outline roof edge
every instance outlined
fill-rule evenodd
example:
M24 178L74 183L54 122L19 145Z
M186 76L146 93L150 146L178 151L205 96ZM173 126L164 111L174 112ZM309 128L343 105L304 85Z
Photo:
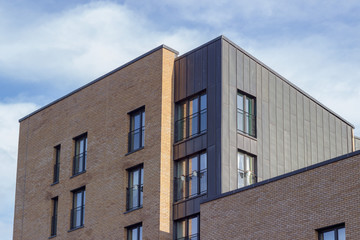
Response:
M163 48L168 50L172 52L178 56L179 52L163 44L149 51L130 61L111 71L105 74L86 84L80 87L61 97L38 109L18 120L20 122L21 122L28 118L45 109L55 104L72 95L103 79L124 68L151 54Z
M261 186L289 177L309 171L320 167L340 161L358 155L360 155L360 150L352 152L351 152L347 154L336 157L328 160L311 165L294 171L277 176L254 184L237 189L227 192L223 193L219 195L208 198L201 200L200 204L206 203L209 202L235 194L241 192Z
M218 37L226 41L233 46L238 49L246 55L251 58L256 62L267 69L276 76L278 77L303 94L310 99L341 120L350 126L355 130L355 126L345 119L323 104L307 93L303 90L287 79L265 64L261 61L233 42L225 36L221 35L222 36Z

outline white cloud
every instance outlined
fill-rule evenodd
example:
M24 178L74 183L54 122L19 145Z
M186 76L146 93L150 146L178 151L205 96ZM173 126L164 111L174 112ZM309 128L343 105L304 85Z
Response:
M2 239L11 239L13 226L13 217L15 197L16 170L17 162L17 153L19 130L18 118L19 119L39 107L31 103L16 103L8 104L0 103L0 158L1 162L0 175L0 230Z

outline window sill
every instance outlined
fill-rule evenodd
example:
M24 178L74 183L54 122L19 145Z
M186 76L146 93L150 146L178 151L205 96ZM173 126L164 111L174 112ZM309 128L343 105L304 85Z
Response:
M78 173L77 173L71 176L70 179L82 174L86 173L86 170L83 171Z
M243 136L247 137L253 140L257 141L257 138L243 132L239 130L237 130L237 134L239 134Z
M56 235L53 235L48 238L49 239L51 239L56 237Z
M196 195L189 197L174 201L174 204L177 204L192 200L193 199L199 198L207 195L207 191L206 193L201 193L203 194Z
M174 146L182 143L193 139L201 136L207 134L207 131L204 132L196 135L194 135L190 137L186 138L174 143Z
M141 207L134 208L123 213L125 214L138 210L143 208L143 206L139 206Z
M135 150L129 152L124 155L126 156L136 152L141 150L145 148L143 147L145 146L141 147Z
M84 228L84 225L74 228L71 229L67 231L69 232L72 232L76 230Z
M53 186L59 183L59 181L55 181L57 182L53 182L50 186ZM56 236L56 235L55 234L55 236Z

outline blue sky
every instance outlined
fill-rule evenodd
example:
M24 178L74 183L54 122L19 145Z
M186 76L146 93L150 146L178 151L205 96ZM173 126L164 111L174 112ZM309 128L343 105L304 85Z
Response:
M128 1L89 1L73 0L69 1L47 0L26 1L22 0L0 0L0 160L2 164L0 171L0 235L2 239L11 239L13 219L19 118L81 86L161 44L165 44L183 53L223 34L302 89L359 128L355 130L355 134L360 135L360 114L357 107L360 102L360 2L351 0L344 1L324 0L312 1L308 0L294 1L281 0L223 1L186 0Z

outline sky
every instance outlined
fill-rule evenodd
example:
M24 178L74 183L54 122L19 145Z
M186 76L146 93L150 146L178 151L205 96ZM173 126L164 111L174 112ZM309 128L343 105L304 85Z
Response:
M333 0L254 0L250 1L240 0L159 0L155 1L143 0L115 1L59 0L0 0L0 203L0 239L12 239L19 119L41 107L158 46L164 44L178 51L182 54L220 35L224 35L355 126L355 134L360 136L360 113L357 109L360 99L360 0L337 1Z

